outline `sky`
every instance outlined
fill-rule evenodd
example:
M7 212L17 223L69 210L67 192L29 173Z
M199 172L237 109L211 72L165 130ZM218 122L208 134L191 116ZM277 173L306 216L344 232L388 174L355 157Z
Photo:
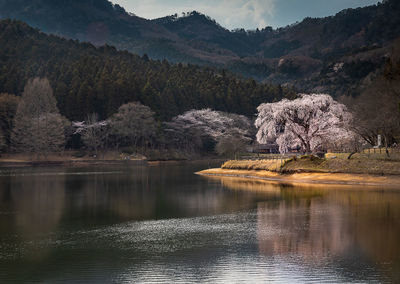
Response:
M300 21L306 17L323 17L333 15L342 10L348 8L353 8L372 5L382 1L376 0L111 0L112 2L125 8L125 10L143 18L152 19L175 14L179 14L195 10L209 16L214 19L222 26L231 30L237 28L251 29L262 28L269 26L276 28L285 26Z

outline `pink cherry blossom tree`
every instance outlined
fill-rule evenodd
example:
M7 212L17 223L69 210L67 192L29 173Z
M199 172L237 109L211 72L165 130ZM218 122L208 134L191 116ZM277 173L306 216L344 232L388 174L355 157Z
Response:
M279 102L261 104L258 108L258 115L255 124L258 129L257 136L258 143L266 143L270 141L275 140L279 147L281 153L285 153L295 148L301 148L302 152L309 153L314 152L320 149L336 143L340 143L351 138L353 134L348 127L352 119L351 113L347 110L346 106L337 102L330 96L326 94L300 94L298 98L294 100L289 100L285 99Z

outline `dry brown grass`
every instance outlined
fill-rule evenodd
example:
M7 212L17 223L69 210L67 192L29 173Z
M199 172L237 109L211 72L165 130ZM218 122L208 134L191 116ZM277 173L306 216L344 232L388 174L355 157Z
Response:
M377 175L400 175L400 158L397 152L390 153L390 157L387 157L386 153L376 151L376 153L359 153L354 155L351 159L346 158L350 155L347 153L331 153L326 155L326 159L321 159L313 157L307 156L301 158L278 160L269 159L259 160L242 160L228 161L221 167L222 169L243 170L259 170L285 172L291 173L296 172L338 173L370 174Z
M258 170L275 171L279 171L284 164L287 160L281 159L283 160L276 160L269 159L265 160L233 160L225 162L221 167L223 169L249 170Z
M313 172L348 173L364 174L385 175L400 175L400 160L365 158L367 157L359 156L349 160L346 158L341 158L313 159L315 160L307 159L298 159L285 165L282 170L290 172Z

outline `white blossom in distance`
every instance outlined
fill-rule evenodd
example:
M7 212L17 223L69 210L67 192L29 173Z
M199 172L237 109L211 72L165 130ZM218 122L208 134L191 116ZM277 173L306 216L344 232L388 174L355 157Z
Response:
M258 108L258 116L254 125L258 128L257 137L258 143L266 143L274 139L279 146L280 153L285 153L293 149L300 147L303 152L310 153L319 149L351 137L353 133L347 129L352 119L351 113L347 110L346 106L337 102L330 96L326 94L300 94L298 99L290 100L285 99L279 102L261 104Z
M201 110L192 110L176 117L169 123L166 125L172 128L176 125L183 130L193 129L194 128L201 132L201 134L209 136L216 140L218 140L227 133L234 133L241 136L249 135L250 123L249 119L244 116L216 111L209 109L203 109Z
M80 134L89 130L90 129L95 129L104 127L108 125L108 121L104 120L106 121L100 121L89 124L86 123L86 121L76 122L72 122L72 126L76 129L74 133L75 134Z
M109 123L107 120L101 121L98 120L98 114L92 114L88 116L86 121L78 122L73 122L72 125L76 130L75 130L74 134L80 134L85 145L91 149L95 151L96 155L97 155L99 149L103 149L107 142L108 130Z
M246 141L250 141L252 126L250 121L247 117L240 115L218 111L214 111L210 109L203 109L201 110L194 110L188 111L181 115L174 117L171 122L165 123L165 131L169 134L170 138L169 139L182 147L191 148L202 144L203 139L211 138L214 142L218 143L222 138L226 138L227 136L239 138Z

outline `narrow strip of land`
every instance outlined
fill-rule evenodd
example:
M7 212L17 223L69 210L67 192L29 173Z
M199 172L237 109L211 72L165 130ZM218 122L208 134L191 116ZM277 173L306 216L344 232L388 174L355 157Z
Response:
M303 173L281 174L280 173L262 170L234 170L217 168L215 169L210 169L197 172L196 174L208 176L216 176L235 177L266 180L273 182L277 182L294 184L298 183L321 184L354 185L377 186L383 187L400 188L400 176L379 176L363 174L330 173Z

